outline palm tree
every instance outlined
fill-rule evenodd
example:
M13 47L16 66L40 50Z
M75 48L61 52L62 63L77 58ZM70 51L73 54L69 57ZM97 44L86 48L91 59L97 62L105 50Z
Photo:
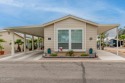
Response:
M123 44L124 46L125 35L124 33L124 35L120 35L121 40L123 40Z
M38 40L36 38L34 41L34 49L37 49L38 45L37 46Z
M103 33L99 36L98 37L98 38L101 43L100 46L101 44L101 48L100 49L104 50L105 45L106 47L106 42L105 44L104 39L108 37L109 34L107 33ZM101 35L101 39L100 37Z
M28 41L29 46L28 44L28 49L31 50L32 50L32 40L30 38Z
M118 35L118 39L120 40L120 47L121 45L122 35Z
M45 38L39 38L39 42L41 42L41 48L43 51L44 47L44 43L43 45L44 39Z
M20 39L18 39L15 41L15 45L16 43L18 45L17 49L20 53L21 51L21 49L20 44L21 46L24 42Z
M3 41L4 42L6 41L4 39L0 39L0 55L3 55L4 53L5 52L1 50L5 48L2 46Z
M2 45L3 41L4 42L6 41L4 39L0 39L0 50L1 52L3 48L4 49Z
M38 38L38 40L39 42L43 42L44 41L43 38Z
M42 43L44 40L44 39L39 37L37 40L39 41L37 41L39 45L41 48L42 50L44 47L42 44ZM41 43L41 44L40 45L40 43Z
M38 40L36 39L34 39L34 49L37 49L38 44L37 46L37 44ZM30 39L29 41L28 39L30 46L29 50L32 50L32 40Z

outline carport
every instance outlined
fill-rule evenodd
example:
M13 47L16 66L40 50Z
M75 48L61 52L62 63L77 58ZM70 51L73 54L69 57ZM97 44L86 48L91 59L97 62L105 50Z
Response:
M11 33L12 37L12 43L11 41L12 45L11 43L12 48L11 51L11 55L14 55L15 51L14 53L14 32L18 32L24 34L24 52L26 52L26 35L31 35L32 37L32 52L34 49L34 41L33 43L34 39L34 36L39 37L45 38L44 37L44 26L48 26L45 24L44 25L34 26L27 26L15 27L7 28L6 30L10 31L12 34ZM98 35L100 35L100 34L115 28L117 28L116 30L118 36L118 33L118 29L119 25L117 24L113 25L98 25L98 28L97 32L98 30ZM117 43L117 50L118 48L118 42ZM117 56L118 54L118 49L117 51ZM117 41L118 39L118 37L117 35ZM100 47L101 49L101 44ZM40 47L39 45L38 47Z
M117 46L117 56L118 54L118 27L121 25L117 24L111 24L113 25L109 24L111 25L99 25L98 28L98 36L99 34L101 39L101 34L110 30L116 28L116 34ZM101 48L101 44L100 44L100 48ZM99 42L101 43L101 41ZM100 49L100 50L101 50L101 49Z
M11 27L4 30L9 30L7 31L11 32L11 38L12 36L11 41L11 55L14 55L15 54L14 43L15 43L14 40L14 34L15 32L19 33L24 34L24 54L26 51L26 35L31 35L32 37L32 52L34 49L34 41L33 43L34 39L34 35L35 36L39 38L42 37L43 39L44 35L44 28L43 30L42 26L22 26L18 27ZM40 46L37 47L40 48ZM39 41L38 40L38 42L39 42ZM39 44L38 43L38 45L39 45Z

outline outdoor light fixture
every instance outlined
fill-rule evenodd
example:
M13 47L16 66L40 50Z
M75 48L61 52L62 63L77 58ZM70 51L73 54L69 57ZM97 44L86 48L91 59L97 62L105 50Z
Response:
M90 36L89 40L93 40L92 36L91 38Z

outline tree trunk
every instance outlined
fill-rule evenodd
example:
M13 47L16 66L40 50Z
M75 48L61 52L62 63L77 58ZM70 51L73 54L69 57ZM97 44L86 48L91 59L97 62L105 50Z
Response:
M104 50L104 38L102 38L102 50Z
M120 48L121 46L121 39L120 41Z
M18 48L17 48L19 52L21 52L21 48L19 44L18 43Z
M123 40L122 44L123 42L123 48L125 45L124 46L125 42L125 41Z

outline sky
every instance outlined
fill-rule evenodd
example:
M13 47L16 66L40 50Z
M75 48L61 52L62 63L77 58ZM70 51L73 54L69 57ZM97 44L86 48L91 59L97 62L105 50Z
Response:
M42 24L53 20L70 14L95 22L102 24L118 24L122 25L119 27L121 27L125 26L125 0L0 0L0 28L3 29L7 27L21 26L36 25ZM114 32L114 30L112 30L111 32L110 30L111 36L113 36Z

